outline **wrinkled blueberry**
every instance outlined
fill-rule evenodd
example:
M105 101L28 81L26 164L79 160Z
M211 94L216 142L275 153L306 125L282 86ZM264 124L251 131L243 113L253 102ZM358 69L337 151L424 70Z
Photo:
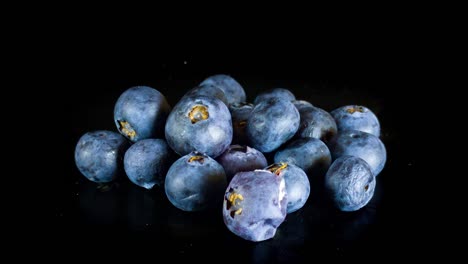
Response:
M247 121L254 107L254 104L244 103L238 103L229 105L230 114L231 112L233 131L233 139L232 144L246 144L247 142L246 129Z
M227 151L226 151L216 159L223 167L226 173L228 183L236 173L244 171L252 171L256 169L260 169L265 168L268 164L266 159L263 154L259 151L255 149L251 148L247 146L235 145L231 145Z
M244 90L240 84L236 80L230 76L222 74L218 75L214 75L209 77L203 81L202 81L200 85L212 85L217 87L221 89L224 93L227 99L229 105L235 103L246 102L246 95Z
M79 140L76 146L75 153L75 163L79 170L85 177L94 182L101 183L111 182L116 179L119 175L123 173L123 155L130 145L128 141L121 135L115 132L102 130L102 131L89 132L83 135Z
M337 127L335 121L331 115L323 109L317 107L311 106L303 105L299 107L300 119L301 119L299 128L296 134L296 138L305 138L309 137L321 139L322 141L326 142L332 138L337 132Z
M336 207L342 211L354 211L358 210L367 204L371 199L374 193L376 182L374 175L372 174L370 166L361 158L350 156L342 156L334 161L330 167L325 178L325 186L336 206Z
M374 135L378 137L380 136L380 124L378 119L372 111L366 107L357 105L348 105L336 109L331 112L331 114L335 120L337 125L338 130L356 130L366 132Z
M137 86L130 88L120 95L115 105L114 112L114 121L119 132L133 142L143 139L150 138L163 137L163 129L168 115L171 109L165 97L158 91L150 87L144 86Z
M263 92L258 95L257 96L254 101L254 104L257 104L263 101L265 101L274 98L278 98L283 99L288 101L292 101L296 100L294 94L290 91L286 89L282 88L275 88Z
M213 85L205 84L204 84L191 89L184 96L184 97L205 96L210 97L214 97L220 100L228 106L228 101L226 97L224 92L218 87Z
M213 159L206 155L198 152L193 152L180 158L172 164L166 176L165 185L165 191L169 201L176 207L185 211L200 211L214 206L218 204L227 185L226 175L222 166Z

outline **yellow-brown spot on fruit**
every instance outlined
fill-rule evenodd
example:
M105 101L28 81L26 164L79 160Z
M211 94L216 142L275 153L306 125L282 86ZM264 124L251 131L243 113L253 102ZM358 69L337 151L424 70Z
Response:
M135 131L127 121L120 121L120 120L118 121L119 125L119 130L130 139L133 140L136 135L136 133Z
M230 194L228 200L231 204L233 206L235 206L239 204L238 200L242 200L241 201L244 199L242 195L234 192Z
M238 127L242 127L241 128L246 126L247 125L247 121L245 120L238 122Z
M281 163L276 163L269 166L265 169L277 175L279 175L283 169L284 170L288 165L288 164L284 162L279 162Z
M189 158L188 162L199 161L197 162L203 163L204 161L204 157L202 156L193 156Z
M364 108L361 106L353 106L355 107L351 107L346 110L348 113L352 114L356 112L364 113L362 112L364 112Z
M188 116L190 119L192 124L194 124L200 121L205 120L209 118L209 114L208 109L206 106L202 105L196 105L192 107L192 108L188 115Z

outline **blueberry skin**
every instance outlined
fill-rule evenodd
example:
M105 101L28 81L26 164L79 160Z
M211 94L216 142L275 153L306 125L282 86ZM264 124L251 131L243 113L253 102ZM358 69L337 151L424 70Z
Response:
M277 229L284 220L287 213L287 196L284 178L268 171L264 170L256 170L254 171L237 173L231 181L226 190L224 198L223 209L223 219L226 226L231 232L244 239L256 242L266 240L274 237Z
M357 130L369 133L374 135L378 137L380 136L380 125L379 121L377 117L371 110L364 106L354 105L348 105L336 109L331 112L331 114L335 120L337 125L338 130Z
M246 129L249 145L262 152L267 153L275 150L288 140L291 139L299 128L300 116L298 111L294 105L290 101L276 98L272 98L261 102L254 107L247 122L247 129Z
M165 192L170 202L176 207L184 211L201 211L219 204L224 191L227 185L226 175L222 166L212 158L199 152L193 152L180 158L172 164L166 176L165 185Z
M174 151L180 155L185 155L193 151L198 151L206 154L213 158L215 158L224 152L230 145L232 140L233 132L230 112L225 104L221 101L213 97L198 96L196 97L184 97L175 105L167 120L165 128L165 132L167 143Z
M163 186L166 174L169 168L175 159L175 155L163 139L144 139L146 140L141 140L132 145L126 152L124 158L124 167L126 174L130 180L130 181L139 186L150 190L154 185Z
M185 97L203 96L214 97L220 100L228 106L229 104L226 96L224 92L218 87L213 85L208 84L204 84L193 88L187 92L184 96Z
M295 106L298 110L299 112L304 109L308 107L315 107L310 102L303 100L296 100L292 101Z
M231 145L222 155L217 158L217 160L223 167L225 171L228 182L230 182L234 175L239 172L248 171L252 171L256 169L260 169L265 168L268 164L266 159L264 155L259 151L255 149L251 148L247 146L235 145Z
M355 156L363 159L368 163L374 176L378 176L384 167L386 160L386 150L384 145L379 138L371 134L365 132L354 130L347 130L345 131L340 131L337 136L332 139L329 144L330 151L334 160L346 155Z
M318 174L323 176L330 166L332 159L330 151L324 142L315 138L304 138L300 139L296 139L287 144L282 150L277 151L274 157L274 163L284 162L298 166L306 172L310 176Z
M372 174L370 166L361 158L350 156L342 156L334 161L326 175L325 180L325 186L336 206L339 210L348 212L358 210L367 204L373 196L375 188L376 182L374 175Z
M171 108L163 94L153 88L145 86L137 86L130 88L120 95L114 107L114 121L119 132L133 142L144 139L151 138L163 137L163 129L167 117L171 110Z
M282 88L275 88L263 92L258 95L257 96L254 101L254 104L259 104L260 102L275 98L283 99L289 101L295 101L296 99L293 93L290 91L286 89Z
M75 163L81 173L91 181L99 183L106 183L114 180L123 173L123 157L125 152L130 146L129 142L121 135L115 132L102 130L100 131L88 132L81 137L78 142L75 149Z
M333 136L337 134L337 128L336 123L332 116L329 113L322 109L317 107L303 105L299 110L301 122L299 128L295 136L297 138L305 138L309 137L316 138L320 139L325 142L329 141Z
M237 103L229 105L229 109L231 114L232 119L233 133L233 139L232 144L245 144L248 142L246 133L246 129L247 121L255 105L248 103Z
M227 99L228 105L236 103L245 102L246 100L246 94L243 88L235 79L230 76L222 74L214 75L207 78L199 84L202 85L212 85L217 87L221 89L224 93Z

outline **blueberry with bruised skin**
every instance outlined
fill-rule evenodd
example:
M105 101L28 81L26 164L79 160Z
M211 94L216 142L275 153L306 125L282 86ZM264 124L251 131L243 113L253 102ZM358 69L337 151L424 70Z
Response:
M226 97L227 101L227 105L238 103L246 101L246 94L243 88L235 79L230 76L222 74L214 75L209 77L202 81L200 85L212 85L221 89L224 93Z
M196 151L180 158L172 164L166 176L165 185L165 191L169 201L176 207L184 211L199 211L219 205L222 195L227 185L226 175L222 166L213 159L205 154Z
M144 139L151 138L157 138L163 136L163 129L168 115L171 109L165 97L158 91L150 87L144 86L137 86L130 88L120 95L114 107L114 121L119 132L133 142Z
M200 96L192 97L188 96L181 99L174 107L167 120L165 130L166 139L168 144L174 151L180 155L185 155L193 151L198 151L206 154L213 158L215 158L224 152L230 146L232 139L232 129L231 116L227 107L222 101L213 97Z
M272 98L267 100L262 101L254 107L247 122L247 126L246 133L249 141L249 145L262 152L268 153L274 151L284 143L293 137L299 127L300 119L299 113L293 103L287 100L276 98Z
M163 186L167 171L176 158L175 154L163 139L144 139L146 140L141 140L132 145L126 152L124 158L124 167L126 174L130 181L139 186L150 190L154 185Z
M380 125L379 121L377 117L371 110L364 106L354 105L348 105L336 109L331 112L331 114L335 120L337 125L338 130L342 131L345 130L356 130L366 132L374 135L378 137L380 136Z
M284 220L287 213L287 196L284 178L267 170L256 170L254 171L237 173L231 181L226 190L224 198L223 209L223 219L226 226L231 232L244 239L257 242L266 240L274 237L277 229Z
M79 170L85 177L91 181L99 183L106 183L115 180L119 175L123 174L123 157L125 152L130 146L129 142L121 135L115 132L102 130L100 131L88 132L81 137L78 142L75 149L75 163Z
M225 95L225 94L220 88L213 85L208 84L204 84L193 88L187 92L184 96L185 97L203 96L214 97L220 100L228 106L228 101Z
M306 138L308 137L317 138L325 142L329 141L337 132L337 128L336 123L332 116L327 112L320 108L312 106L303 105L299 107L300 119L301 119L299 128L295 136L297 138Z
M353 156L342 156L333 162L328 171L325 178L325 188L338 209L342 211L354 211L358 210L367 204L373 196L376 183L375 177L372 173L370 166L363 159Z
M295 97L293 93L287 89L281 88L275 88L263 92L258 95L257 96L254 101L254 104L257 104L263 101L265 101L274 98L278 98L290 101L295 101Z
M255 149L251 148L247 146L235 145L231 145L222 155L217 158L217 160L223 167L226 173L228 183L236 173L246 171L252 171L256 169L262 169L268 165L267 161L264 155L259 151Z
M246 144L247 142L246 129L247 121L254 107L253 104L243 102L243 103L230 104L229 109L232 117L233 135L233 139L232 144Z

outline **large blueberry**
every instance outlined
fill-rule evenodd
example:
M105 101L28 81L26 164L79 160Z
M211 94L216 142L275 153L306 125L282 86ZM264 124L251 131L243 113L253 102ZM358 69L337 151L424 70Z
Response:
M226 190L223 207L223 215L224 223L231 232L244 239L252 241L263 241L271 238L275 235L276 230L285 219L287 212L287 196L284 178L266 170L256 170L254 171L237 173L231 181Z
M230 113L226 105L221 101L213 97L198 96L196 97L184 97L175 105L166 122L165 133L168 145L177 153L181 155L185 155L193 151L198 151L206 154L214 158L220 155L230 146L232 139L232 126Z
M229 104L224 92L218 87L210 84L204 84L193 88L187 92L184 96L184 97L205 96L210 97L214 97L220 100L228 106Z
M287 144L282 150L277 151L274 157L274 163L284 162L295 165L301 168L311 177L316 174L320 174L323 176L330 166L332 158L329 150L325 143L318 139L314 138L304 138L300 139L296 139Z
M371 199L374 193L376 181L367 162L360 158L352 156L342 156L333 162L328 171L325 178L325 184L326 190L330 193L331 197L338 209L342 211L355 211L366 205Z
M333 138L329 144L329 145L333 160L346 155L360 157L368 163L372 170L373 175L376 176L382 171L386 161L386 150L384 145L379 138L371 134L365 132L354 130L346 130L344 131L340 131L337 136Z
M338 130L357 130L369 133L374 135L378 137L380 136L380 124L378 119L374 113L371 110L364 106L354 105L348 105L336 109L331 112L331 114L335 120L338 128Z
M247 142L246 129L247 121L255 105L248 103L237 103L229 105L230 114L231 112L233 131L233 139L232 143L239 144L246 144Z
M254 107L247 122L247 135L250 145L261 152L271 152L275 150L288 140L293 137L299 127L300 117L299 112L291 101L277 98L273 98L262 101Z
M287 209L287 213L291 213L296 211L303 207L307 200L309 196L310 192L310 183L306 174L302 169L297 166L293 164L289 164L285 162L279 162L281 163L276 163L269 166L264 169L270 171L284 178L286 186L286 190L288 198Z
M298 138L305 138L309 137L321 139L322 141L326 142L332 138L337 132L337 127L335 121L331 115L323 109L317 107L311 106L303 105L299 107L300 119L301 119L299 128L295 136Z
M226 97L229 105L230 104L244 102L246 101L246 94L244 90L240 84L236 80L230 76L222 74L214 75L209 77L202 81L200 85L212 85L217 87L221 89L224 93Z
M263 101L270 100L268 99L276 98L283 99L289 101L293 101L296 99L293 93L290 91L286 89L282 88L275 88L263 92L258 95L257 96L254 101L254 104L257 104Z
M259 151L255 149L251 148L247 146L235 145L231 145L222 155L217 158L218 162L222 165L226 173L228 183L236 173L244 171L252 171L256 169L260 169L265 168L268 164L266 159L264 155Z
M136 185L149 189L156 185L162 186L167 172L169 168L175 159L175 155L163 139L145 139L137 142L130 147L125 154L124 159L124 169L129 179Z
M79 170L85 177L94 182L103 183L110 182L116 179L119 175L123 173L123 155L130 145L128 141L121 135L115 132L101 130L103 131L88 132L81 137L78 142L75 149L75 163Z
M200 211L214 206L220 204L223 193L227 185L226 175L222 166L213 159L206 155L198 152L193 152L178 159L170 168L166 176L165 185L165 191L169 201L176 207L185 211Z
M158 91L150 87L144 86L137 86L130 88L120 95L114 107L114 121L120 133L132 141L135 142L142 139L162 137L166 119L171 109L165 97Z

